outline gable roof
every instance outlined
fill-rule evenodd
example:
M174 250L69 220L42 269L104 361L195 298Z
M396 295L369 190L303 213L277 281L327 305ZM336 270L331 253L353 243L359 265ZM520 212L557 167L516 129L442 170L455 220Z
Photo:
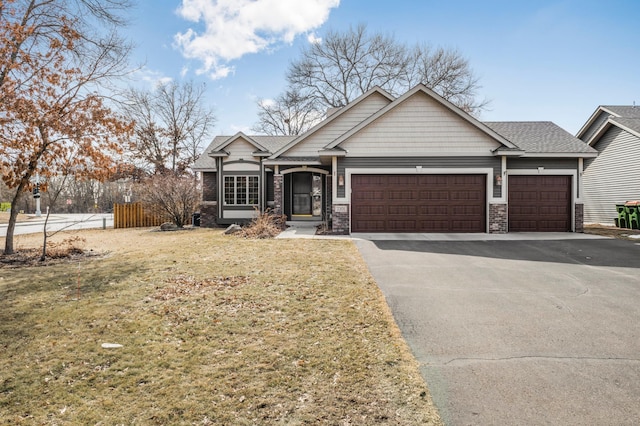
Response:
M393 101L385 107L381 109L326 146L324 149L329 150L337 148L343 142L376 120L395 108L407 99L417 93L421 92L430 97L455 114L495 140L505 147L513 149L519 148L505 138L453 104L437 94L423 84L419 84Z
M598 153L591 147L554 123L549 121L533 121L531 122L485 122L486 125L505 137L525 151L525 155L530 154L594 154Z
M379 94L388 99L392 102L394 99L391 95L380 87L376 86L363 94L347 105L332 113L326 118L301 135L300 135L290 142L273 153L270 159L274 159L317 132L321 129L329 125L345 113L353 108L367 98L371 96L375 93Z
M241 131L232 136L226 135L216 136L194 164L193 170L216 170L216 165L215 156L226 156L227 154L223 149L239 138L242 138L255 147L259 153L267 155L277 150L297 137L293 136L269 136L263 135L253 136L248 136Z
M630 106L618 105L600 105L594 112L578 132L575 137L582 138L598 118L599 119L603 113L611 117L622 118L640 118L640 107L634 105ZM600 128L594 133L600 133Z

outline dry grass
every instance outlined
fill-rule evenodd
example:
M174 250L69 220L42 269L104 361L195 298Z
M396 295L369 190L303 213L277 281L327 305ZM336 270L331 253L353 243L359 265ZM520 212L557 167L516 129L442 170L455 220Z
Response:
M378 424L399 425L440 423L416 364L400 336L382 296L351 242L330 240L253 240L224 236L217 230L155 232L145 229L76 232L86 240L86 250L109 251L109 255L76 262L1 271L0 286L0 418L8 424L237 424ZM19 236L18 246L26 247L39 243L38 236ZM122 349L102 349L101 343L122 343Z
M590 224L584 226L584 233L593 234L612 237L620 239L638 240L640 234L640 230L634 229L623 228L619 228L614 226L608 226L596 224Z

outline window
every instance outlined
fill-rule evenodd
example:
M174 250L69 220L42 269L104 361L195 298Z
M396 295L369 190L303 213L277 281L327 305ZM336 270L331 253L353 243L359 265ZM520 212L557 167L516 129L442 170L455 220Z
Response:
M224 176L224 199L225 205L253 205L258 204L259 184L258 176Z

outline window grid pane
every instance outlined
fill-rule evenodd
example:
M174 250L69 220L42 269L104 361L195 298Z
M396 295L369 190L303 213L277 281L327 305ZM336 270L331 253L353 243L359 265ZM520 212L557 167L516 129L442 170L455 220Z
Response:
M247 176L237 176L236 187L236 204L240 204L243 205L247 204Z
M259 191L258 178L257 176L250 176L249 179L249 185L248 192L249 198L248 203L253 205L258 204L258 195Z
M224 200L225 204L235 204L235 176L226 176L224 179Z

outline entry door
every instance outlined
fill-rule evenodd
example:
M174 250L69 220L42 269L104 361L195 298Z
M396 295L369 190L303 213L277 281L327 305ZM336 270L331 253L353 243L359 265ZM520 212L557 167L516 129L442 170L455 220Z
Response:
M310 216L312 212L312 186L311 173L294 173L292 176L292 194L293 198L292 207L292 215L305 215Z
M322 213L322 179L321 175L312 173L293 173L291 186L292 190L292 215L301 216L307 216L320 217Z

